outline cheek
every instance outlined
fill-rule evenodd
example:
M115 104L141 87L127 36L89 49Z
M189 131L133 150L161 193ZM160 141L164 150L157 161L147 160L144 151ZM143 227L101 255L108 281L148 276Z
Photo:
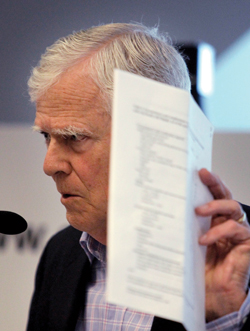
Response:
M98 187L99 187L105 190L106 193L108 189L109 171L109 159L105 158L98 158L92 168L93 169L92 176L93 182L97 188Z
M96 190L100 189L101 191L105 190L106 194L108 190L109 164L109 158L107 155L103 155L100 157L91 157L91 155L88 156L90 157L86 157L85 163L79 163L78 167L77 167L79 171L78 170L77 174L81 181L90 192L96 189Z

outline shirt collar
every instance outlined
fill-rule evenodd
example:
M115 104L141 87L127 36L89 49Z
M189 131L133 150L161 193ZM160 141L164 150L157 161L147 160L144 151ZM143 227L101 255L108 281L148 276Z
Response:
M91 264L93 263L94 258L98 259L100 262L106 264L106 246L100 243L85 232L83 232L80 239L80 244L81 246L84 250Z

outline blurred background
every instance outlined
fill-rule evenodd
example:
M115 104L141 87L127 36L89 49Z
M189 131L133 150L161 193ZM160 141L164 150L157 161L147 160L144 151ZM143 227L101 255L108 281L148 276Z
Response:
M0 235L0 330L9 331L25 330L30 299L33 289L35 269L42 250L49 237L67 224L65 217L64 207L60 205L59 196L50 178L46 178L42 171L43 157L45 153L45 147L41 137L31 132L31 128L35 114L35 107L30 104L27 92L27 81L32 67L36 65L45 49L59 38L72 32L102 23L119 22L141 22L149 26L159 25L160 30L169 33L175 43L190 44L208 43L212 46L216 53L214 73L213 93L204 99L203 109L215 128L213 155L213 170L219 173L234 193L235 199L250 205L249 149L250 145L250 6L249 0L221 0L217 1L205 0L144 0L91 0L2 0L0 10L0 143L0 188L0 209L13 211L22 215L29 222L29 229L22 234L15 236Z

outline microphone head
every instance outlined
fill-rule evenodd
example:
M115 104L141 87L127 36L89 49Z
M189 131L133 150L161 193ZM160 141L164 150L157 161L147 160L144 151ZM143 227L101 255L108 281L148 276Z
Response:
M0 211L0 233L9 235L13 235L18 234L24 232L27 228L27 223L23 217L13 212L7 211Z

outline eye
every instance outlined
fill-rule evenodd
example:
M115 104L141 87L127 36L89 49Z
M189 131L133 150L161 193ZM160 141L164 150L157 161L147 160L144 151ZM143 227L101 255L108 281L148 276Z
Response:
M47 144L48 145L51 139L50 135L47 133L42 131L41 133L44 137L46 145Z
M82 134L75 134L70 136L70 140L74 142L79 142L84 140L87 139L87 136Z

